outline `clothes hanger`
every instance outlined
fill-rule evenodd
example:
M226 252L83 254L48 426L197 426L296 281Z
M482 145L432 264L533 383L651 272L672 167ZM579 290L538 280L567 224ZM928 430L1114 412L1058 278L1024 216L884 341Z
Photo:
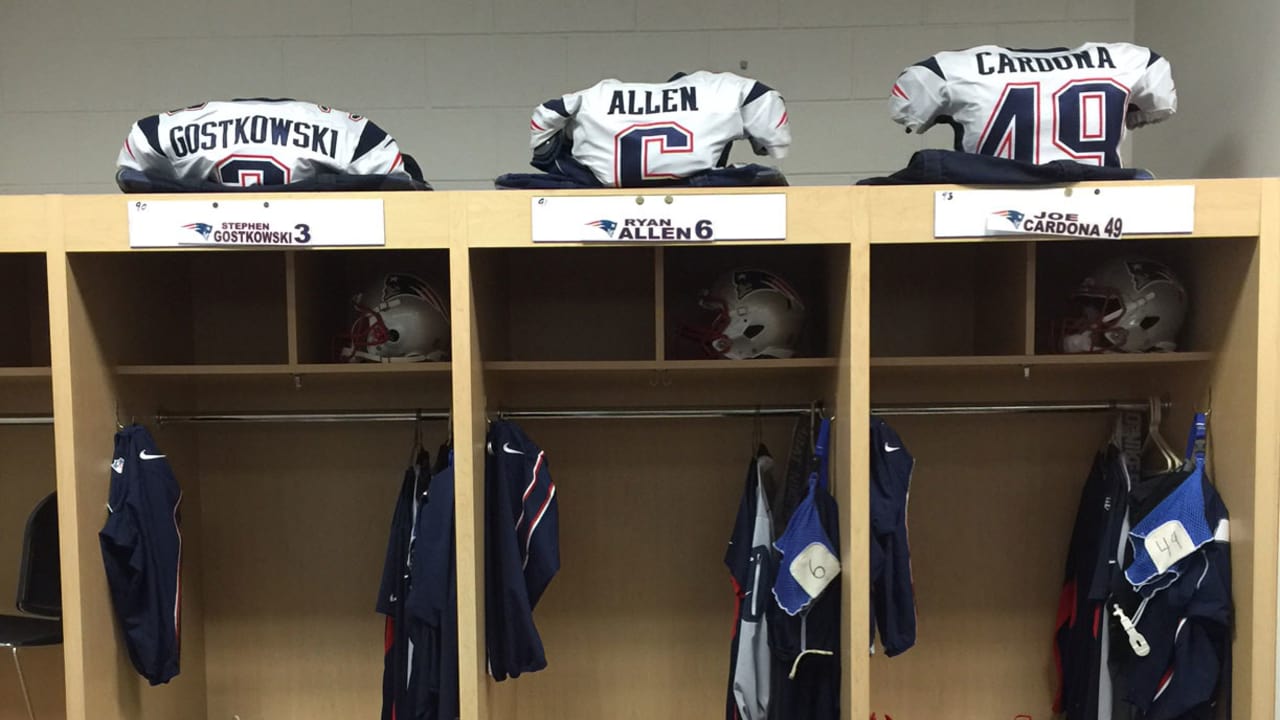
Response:
M1158 454L1157 460L1158 464L1156 473L1169 473L1178 470L1182 465L1183 460L1172 448L1160 433L1160 426L1162 419L1162 411L1163 403L1160 398L1153 396L1149 399L1148 429L1147 436L1142 449L1144 456L1150 448L1154 447Z

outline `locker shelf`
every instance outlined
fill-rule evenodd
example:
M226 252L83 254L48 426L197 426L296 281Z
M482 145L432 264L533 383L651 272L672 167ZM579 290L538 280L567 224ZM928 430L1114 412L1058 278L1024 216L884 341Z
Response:
M906 356L872 357L870 363L872 368L970 368L993 367L1094 367L1160 365L1188 363L1207 363L1213 359L1213 352L1174 352L1170 353L1125 354L1095 354L981 355L957 356Z
M325 375L346 376L398 374L429 374L448 373L452 366L448 363L390 363L380 364L299 363L295 364L224 364L202 365L124 365L116 368L117 374L125 376L151 376L170 377L193 376L271 376L292 375L321 376Z

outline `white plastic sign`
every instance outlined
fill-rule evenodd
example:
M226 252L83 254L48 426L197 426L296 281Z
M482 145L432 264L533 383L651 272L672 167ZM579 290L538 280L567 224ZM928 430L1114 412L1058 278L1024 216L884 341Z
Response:
M700 242L786 239L786 196L781 194L711 195L653 195L570 196L536 196L531 199L531 219L532 241L536 243L574 242Z
M383 201L379 199L288 199L146 200L128 201L129 235L131 248L178 248L199 247L222 248L289 248L363 246L380 246L385 244Z
M935 192L935 237L975 237L1017 234L1113 239L1132 234L1189 234L1195 230L1195 186L1125 186L1110 187L1026 189L948 190Z

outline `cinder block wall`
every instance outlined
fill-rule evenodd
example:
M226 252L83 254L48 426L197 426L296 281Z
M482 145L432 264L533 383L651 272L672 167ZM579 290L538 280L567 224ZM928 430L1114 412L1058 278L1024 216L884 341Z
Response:
M1015 47L1050 47L1094 40L1133 39L1133 0L504 0L133 0L115 3L86 0L5 0L0 3L0 193L114 192L114 159L130 123L142 116L215 98L267 96L308 99L369 116L397 137L438 189L487 188L496 174L526 168L528 113L536 103L607 77L658 82L678 70L728 70L755 77L780 90L788 100L796 141L783 167L795 184L836 184L897 169L923 143L947 147L951 134L943 128L921 138L906 136L887 118L886 95L899 69L934 52L990 42Z

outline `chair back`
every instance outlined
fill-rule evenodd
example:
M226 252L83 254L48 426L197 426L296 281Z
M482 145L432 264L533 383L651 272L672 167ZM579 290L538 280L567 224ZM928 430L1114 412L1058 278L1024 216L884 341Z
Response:
M56 492L48 495L39 502L28 518L25 530L17 597L17 608L24 613L51 618L61 618L61 598L60 553Z

